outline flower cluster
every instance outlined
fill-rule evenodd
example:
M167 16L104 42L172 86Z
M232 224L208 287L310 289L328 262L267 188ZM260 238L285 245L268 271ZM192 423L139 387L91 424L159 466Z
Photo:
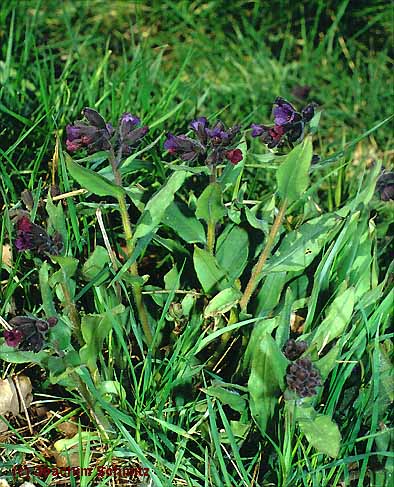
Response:
M315 104L309 104L303 108L299 113L294 106L282 97L277 97L274 103L273 113L274 119L274 126L269 126L256 124L252 124L252 136L261 138L262 142L266 144L269 148L282 147L286 142L291 145L296 142L302 140L304 133L305 124L311 121L315 112Z
M194 133L196 138L192 138L185 135L175 135L168 133L167 138L164 144L164 148L173 154L178 154L183 161L191 161L198 160L205 163L209 166L215 166L223 162L224 158L228 160L233 164L239 163L243 157L241 150L234 148L236 137L239 133L241 127L237 126L227 129L220 120L210 127L207 118L201 117L190 123L190 127Z
M51 238L47 233L45 229L38 225L32 223L29 217L24 215L18 219L16 223L17 237L15 241L15 245L18 251L33 250L39 255L43 256L48 255L59 255L63 248L62 237L56 232Z
M288 366L286 377L286 381L289 389L297 393L300 398L315 396L317 392L316 388L322 384L320 375L318 371L313 365L309 358L300 358Z
M307 342L303 341L299 341L297 342L293 339L289 339L286 343L283 350L284 355L290 360L295 360L299 358L306 350L308 346Z
M116 129L110 124L106 122L102 116L95 110L91 108L84 108L82 112L84 120L77 121L73 124L66 127L67 138L66 143L66 147L69 152L75 152L83 148L87 149L88 153L93 153L102 150L108 150L113 147L124 155L129 155L133 146L148 132L148 126L138 127L140 124L140 119L130 113L124 113L120 118Z
M37 318L31 318L27 316L16 316L8 322L13 328L10 330L5 330L3 334L6 344L11 347L24 351L29 351L38 352L43 348L46 343L48 329L55 326L58 321L56 317L51 317L46 320L42 320Z

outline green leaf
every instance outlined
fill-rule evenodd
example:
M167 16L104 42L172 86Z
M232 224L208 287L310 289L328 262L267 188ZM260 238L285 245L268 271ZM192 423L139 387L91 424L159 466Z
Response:
M3 343L0 347L0 359L6 362L18 364L19 363L34 363L43 366L43 362L47 360L49 356L49 352L45 351L36 352L28 351L20 351Z
M84 188L96 195L101 196L111 196L119 199L124 193L124 189L116 184L112 183L107 179L95 172L76 163L68 154L64 152L67 168L72 177Z
M333 458L337 457L339 452L341 437L337 424L333 422L329 416L323 415L318 415L313 419L300 419L298 422L300 429L305 435L311 445L320 453L325 454Z
M307 137L303 142L295 147L287 156L284 162L281 164L276 173L278 189L279 194L282 200L286 198L289 204L297 200L302 195L309 185L309 177L308 173L312 158L313 151L311 138Z
M80 353L81 362L86 364L90 370L92 374L98 374L96 362L99 355L102 351L104 341L108 336L112 328L112 321L114 317L123 313L125 310L124 306L120 304L107 312L99 314L91 314L83 316L81 323L81 331L85 344L80 350L79 355Z
M75 273L77 269L79 263L79 259L69 256L51 256L52 261L58 263L67 278L71 278Z
M225 313L235 306L238 302L243 293L233 288L226 288L217 294L208 304L204 311L204 318L220 314Z
M248 388L250 395L250 406L251 412L263 435L266 430L267 423L273 414L276 405L278 401L278 395L284 388L284 379L288 362L280 350L277 344L269 333L262 336L261 341L256 342L252 354L251 372L248 383Z
M329 352L313 364L318 368L320 374L323 381L327 378L332 369L335 367L337 358L341 349L338 342Z
M49 193L48 198L46 205L46 210L49 216L48 221L49 233L52 235L53 231L57 232L61 235L65 250L67 247L68 239L68 235L64 213L63 208L61 202L54 204Z
M222 233L218 239L216 247L216 257L219 264L226 272L231 283L241 275L247 263L248 257L249 241L247 232L245 230L234 225L231 225Z
M349 288L336 297L329 307L326 317L318 327L312 340L311 347L315 347L318 351L329 343L334 339L342 335L351 318L355 302L355 292L354 288Z
M53 301L53 297L52 290L49 284L49 271L51 268L48 262L43 262L39 270L39 284L43 306L45 313L46 317L56 316L56 309Z
M224 288L228 286L228 281L225 277L225 272L218 264L214 256L207 251L199 248L195 246L193 258L194 266L197 276L205 292L208 293L217 288Z
M246 400L238 393L234 391L227 388L222 387L218 386L211 386L207 388L202 388L201 390L210 396L215 397L220 400L223 404L228 405L233 409L238 412L243 413L247 407Z
M163 219L166 211L173 201L175 194L180 188L189 174L184 171L180 171L172 174L165 185L152 197L146 205L142 214L137 223L134 235L134 240L143 237L151 232L155 232Z
M275 254L268 261L263 272L267 274L272 272L295 271L301 271L308 267L319 253L323 247L329 243L341 226L342 220L334 214L326 214L313 219L286 235Z
M164 215L162 222L171 228L184 240L188 243L200 243L205 244L206 240L204 227L199 220L197 220L187 206L180 203L172 202L168 207Z
M82 274L84 278L88 281L92 281L110 260L107 251L103 246L97 245L93 252L84 264L82 268ZM100 281L95 283L96 286L105 281L108 276L103 276Z
M210 183L205 189L198 199L197 201L196 214L196 218L202 219L206 222L213 222L215 223L225 216L226 210L223 204L222 197L222 193L221 186L217 183Z

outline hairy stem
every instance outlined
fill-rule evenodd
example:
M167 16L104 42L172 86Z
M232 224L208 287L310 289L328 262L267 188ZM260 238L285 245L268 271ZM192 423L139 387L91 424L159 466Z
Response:
M215 240L215 236L216 222L213 220L209 220L207 223L207 249L213 256L214 252ZM216 164L215 166L214 164L210 166L211 170L210 179L210 184L216 184L217 180L217 173Z
M139 317L145 336L148 346L150 346L153 338L148 319L148 317L142 296L142 290L140 284L133 284L133 294ZM119 211L121 215L122 225L126 243L127 255L128 259L132 254L134 250L133 235L127 208L126 199L124 195L118 197ZM121 152L115 157L113 150L110 150L110 157L109 157L114 175L115 183L120 186L122 186L122 180L120 172L118 168L121 156ZM133 262L129 268L129 272L134 276L138 276L138 267L136 262Z
M63 293L65 304L64 308L66 312L69 316L72 324L73 330L80 345L83 346L85 343L81 331L79 314L77 310L76 306L71 297L71 293L69 288L67 284L67 278L64 274L64 280L61 284L61 288Z
M283 219L287 206L287 199L285 198L272 226L265 246L262 252L256 265L253 270L245 291L240 301L240 306L241 310L245 310L252 295L261 277L261 273L267 259L272 248L274 241L279 229Z

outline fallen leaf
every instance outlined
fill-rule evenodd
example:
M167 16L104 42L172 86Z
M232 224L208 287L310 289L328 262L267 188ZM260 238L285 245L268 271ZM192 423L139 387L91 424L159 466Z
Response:
M28 408L33 400L32 391L32 386L30 380L27 376L20 375L20 376L9 377L6 379L0 381L0 414L4 416L10 413L15 416L25 411L25 407ZM0 420L0 432L6 431L9 427L4 422Z

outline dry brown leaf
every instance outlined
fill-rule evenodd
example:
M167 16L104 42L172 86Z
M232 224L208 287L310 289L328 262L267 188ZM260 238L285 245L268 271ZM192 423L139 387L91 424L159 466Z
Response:
M10 267L12 267L12 249L10 245L11 244L4 244L1 249L1 262L6 265Z
M74 436L78 433L78 426L70 421L65 421L57 426L57 428L65 437L70 438Z
M291 331L294 333L298 334L302 334L304 326L305 318L301 316L294 312L292 312L291 315L290 319L290 323Z
M33 399L32 392L32 386L30 380L27 376L20 375L20 376L9 377L6 379L0 381L0 414L4 416L10 413L16 415L26 410L24 409L29 407ZM8 428L5 422L0 420L0 432L6 431ZM19 392L18 391L14 381L17 381Z

